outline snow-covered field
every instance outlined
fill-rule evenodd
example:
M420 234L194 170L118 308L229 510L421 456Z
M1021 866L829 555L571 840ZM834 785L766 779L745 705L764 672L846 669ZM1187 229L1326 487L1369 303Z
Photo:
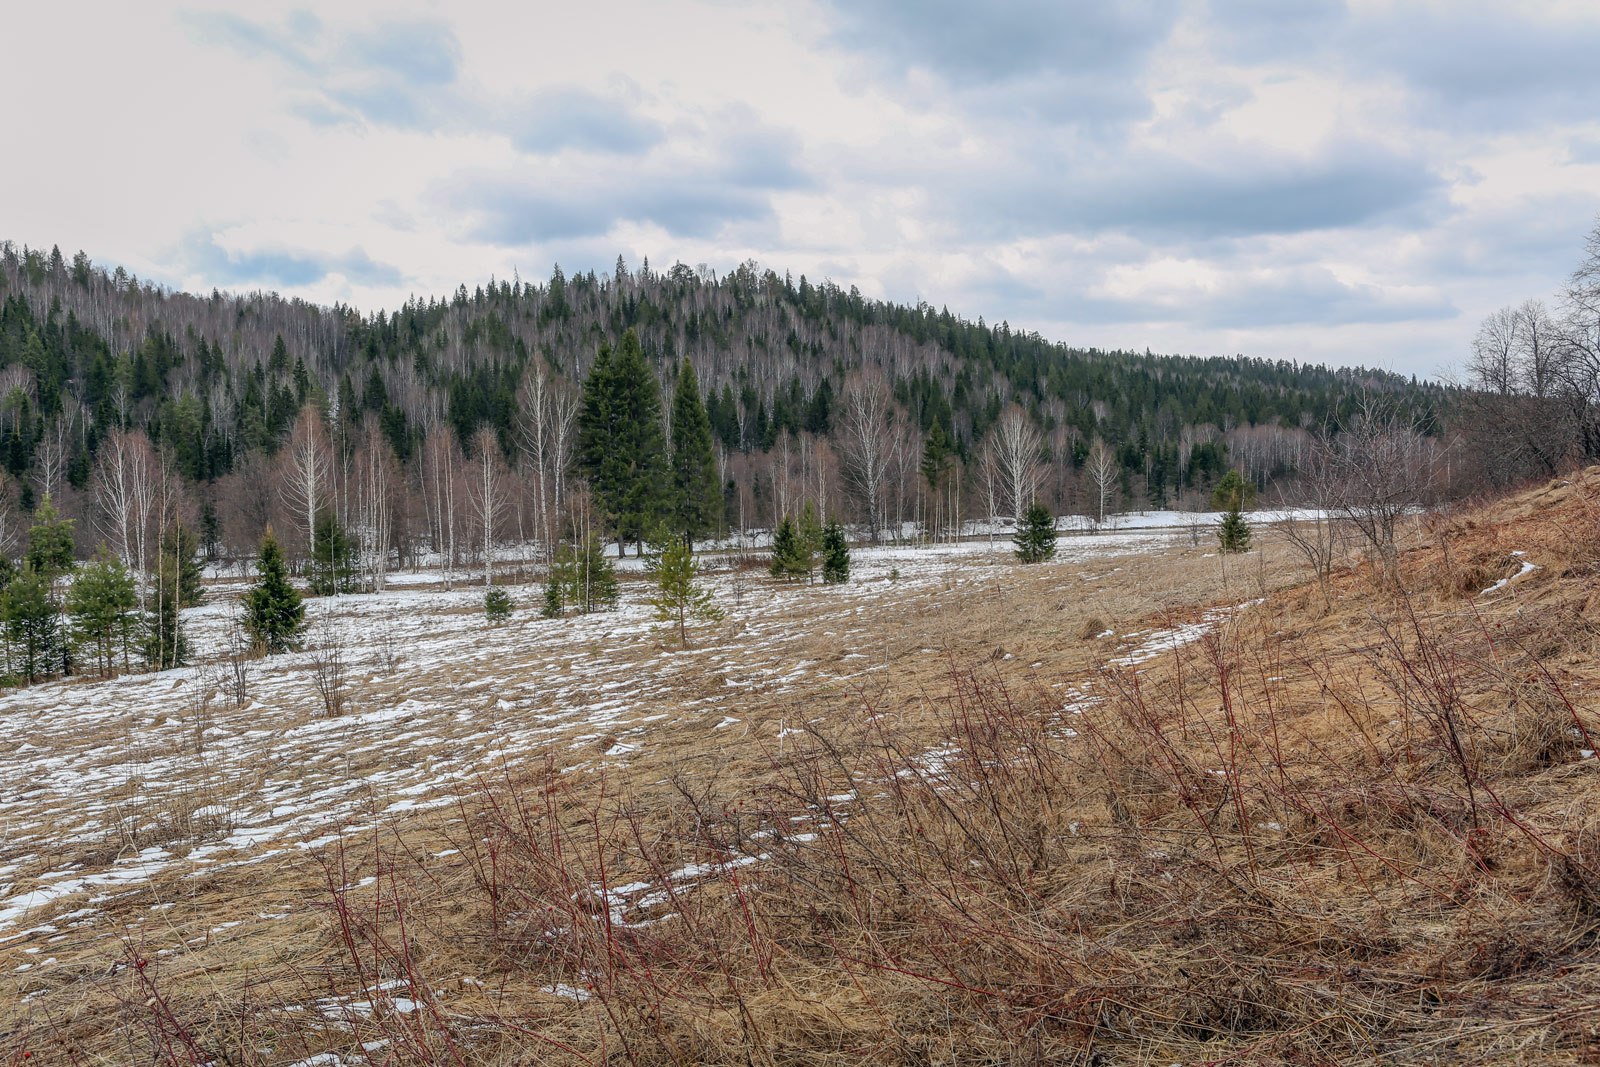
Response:
M106 901L154 877L188 879L242 865L281 863L420 810L447 804L503 764L554 759L559 767L598 767L648 748L740 728L743 705L862 675L882 664L884 646L875 624L884 608L926 598L961 597L1013 563L1006 538L930 546L857 549L850 583L835 587L778 585L758 572L713 571L707 578L730 619L681 652L660 645L639 584L625 583L622 607L615 612L545 621L537 617L538 589L515 589L519 610L504 627L485 625L481 587L427 588L443 576L429 571L400 574L386 593L311 600L307 651L248 663L243 706L235 705L225 654L243 582L214 585L212 603L183 613L196 666L102 681L76 678L8 692L0 700L11 743L0 757L0 945L53 925L90 924ZM1058 557L1066 565L1188 542L1183 534L1155 531L1063 538ZM327 716L317 683L336 658L342 671L343 714ZM821 634L838 650L820 662L800 647Z

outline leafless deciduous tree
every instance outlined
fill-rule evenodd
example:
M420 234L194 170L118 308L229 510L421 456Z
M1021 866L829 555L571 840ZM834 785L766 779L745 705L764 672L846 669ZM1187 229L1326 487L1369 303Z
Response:
M1113 496L1119 472L1116 458L1113 452L1100 437L1096 436L1092 442L1085 463L1085 470L1096 492L1097 500L1097 525L1104 523L1107 506Z
M1367 397L1354 418L1327 442L1327 462L1333 513L1348 521L1366 542L1391 583L1398 581L1397 529L1404 516L1432 502L1439 465L1438 443L1426 434L1409 413L1398 410L1391 400Z
M1561 295L1560 314L1552 314L1541 301L1530 300L1517 307L1504 307L1484 319L1467 363L1468 383L1479 391L1464 398L1469 414L1463 421L1482 458L1487 475L1499 482L1528 476L1556 474L1573 463L1600 460L1600 229L1598 225L1587 237L1583 259Z
M1313 442L1305 454L1295 486L1293 502L1309 510L1308 516L1291 513L1280 526L1286 539L1294 550L1312 567L1326 606L1332 606L1331 576L1342 545L1336 512L1339 502L1339 485L1334 450L1325 438ZM1290 508L1291 502L1280 494L1284 508Z
M69 402L47 428L38 445L36 457L40 487L43 494L59 498L72 450L73 438L78 432L81 421L81 404Z
M542 365L538 365L526 376L521 389L521 447L524 457L532 469L541 542L547 566L553 557L554 547L563 523L566 493L566 475L571 466L577 413L580 405L578 394L568 384L551 379Z
M300 413L284 452L282 489L286 503L304 529L306 554L311 555L316 529L317 513L330 489L329 483L331 462L330 446L320 413L308 404Z
M469 495L469 501L479 534L483 557L485 586L492 584L493 540L506 504L506 480L497 436L491 428L483 427L474 436L473 474Z
M361 433L359 447L356 454L356 507L362 543L365 547L368 571L374 590L381 591L385 586L393 532L394 496L401 483L399 464L387 439L373 419L369 418Z
M1010 507L1013 518L1018 523L1038 492L1044 469L1041 457L1042 438L1038 429L1020 408L1014 407L1004 412L996 425L988 446L991 452L998 481L999 495Z
M451 586L456 556L458 455L453 432L441 424L430 428L424 441L422 473L425 503L428 509L433 546L444 572L446 588Z
M866 517L871 539L876 541L886 522L885 509L886 479L894 437L890 423L893 406L892 394L880 377L864 376L857 380L847 395L841 420L843 455L843 472Z
M151 523L156 504L159 469L158 458L142 430L112 430L101 443L93 487L100 531L124 563L131 568L142 584L147 573L147 552L151 538Z

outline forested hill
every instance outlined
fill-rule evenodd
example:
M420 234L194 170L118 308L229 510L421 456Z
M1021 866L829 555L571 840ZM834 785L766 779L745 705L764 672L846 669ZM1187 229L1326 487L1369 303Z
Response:
M1235 464L1262 481L1291 468L1303 427L1339 420L1362 390L1400 391L1420 410L1435 410L1445 398L1440 388L1378 372L1236 358L1198 359L1073 347L931 307L893 304L745 264L725 275L678 264L663 272L619 263L613 275L553 273L544 283L499 280L368 315L346 306L320 307L271 293L189 295L94 266L82 252L71 258L5 243L0 248L0 399L4 418L3 462L26 496L54 479L41 457L80 490L91 476L99 440L112 428L142 427L187 478L206 483L232 472L250 455L274 455L306 403L317 403L334 425L351 425L372 413L402 464L410 465L428 428L448 425L466 450L479 426L494 427L509 459L518 453L518 390L541 365L553 380L580 383L601 342L634 328L667 393L684 358L696 368L715 436L731 457L757 456L803 438L830 439L842 399L862 380L879 378L893 391L895 424L917 452L936 424L961 462L970 461L1006 407L1018 404L1042 434L1045 454L1067 470L1050 491L1065 495L1093 437L1105 439L1124 467L1123 491L1165 503L1183 488Z

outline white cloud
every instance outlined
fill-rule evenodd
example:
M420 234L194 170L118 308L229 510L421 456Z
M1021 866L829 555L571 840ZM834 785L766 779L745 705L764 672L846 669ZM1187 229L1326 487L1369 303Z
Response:
M551 264L608 270L616 256L729 266L747 257L900 301L920 299L1078 344L1365 363L1430 374L1461 355L1481 316L1497 305L1549 292L1572 266L1600 205L1600 126L1589 107L1600 76L1562 63L1600 43L1600 14L1587 5L1276 4L1157 0L1122 6L1029 2L993 6L807 2L758 8L717 2L473 6L362 1L308 15L299 3L31 5L11 14L9 73L28 99L7 114L15 154L0 176L6 238L68 250L192 289L265 287L372 309L512 271L543 278Z

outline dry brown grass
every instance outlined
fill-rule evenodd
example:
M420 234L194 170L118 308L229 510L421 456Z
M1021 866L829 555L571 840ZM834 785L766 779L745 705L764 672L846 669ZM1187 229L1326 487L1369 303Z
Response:
M565 748L488 776L444 815L395 824L359 845L148 890L174 906L130 929L115 962L90 945L3 1014L7 1054L73 1062L288 1063L326 1052L352 1063L792 1063L1600 1063L1600 761L1596 761L1594 530L1600 470L1569 482L1416 527L1398 595L1358 565L1340 573L1329 608L1275 539L1243 564L1187 549L1068 567L1002 567L876 600L868 639L828 636L830 609L795 589L782 654L833 669L825 681L725 705L742 723L718 734L675 721L639 753L572 771ZM1103 667L1160 629L1212 619L1203 637L1132 666ZM679 700L705 698L721 683L690 670L674 677ZM1523 557L1539 566L1486 600L1477 591L1519 571ZM705 640L735 649L743 638L737 617Z

